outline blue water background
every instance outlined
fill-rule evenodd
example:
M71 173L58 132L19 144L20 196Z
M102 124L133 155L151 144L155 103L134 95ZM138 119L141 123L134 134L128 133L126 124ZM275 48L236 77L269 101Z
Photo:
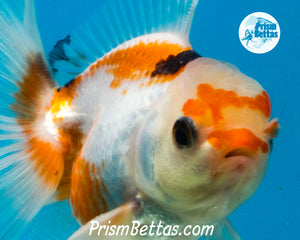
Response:
M299 2L295 0L238 1L234 0L222 1L214 0L206 1L200 0L195 15L191 31L191 42L194 49L203 56L224 60L236 65L241 71L260 82L267 91L272 101L272 117L278 117L281 125L280 134L274 142L274 147L265 177L261 185L255 194L235 211L230 217L232 224L243 240L260 239L264 240L287 239L299 239L300 219L300 159L299 155L300 139L300 108L299 104L300 86L299 80L300 56L299 38L300 40ZM100 1L94 0L36 0L37 19L42 39L46 52L50 51L56 41L63 38L88 18ZM248 14L260 11L268 13L278 21L281 29L281 37L278 45L271 52L264 54L255 54L247 51L241 44L238 37L238 30L241 22ZM53 206L44 208L34 221L35 226L47 226L46 232L60 232L63 227L59 219L54 225L50 220L53 213ZM67 204L62 203L54 212L58 215L71 213ZM74 220L74 230L77 227Z

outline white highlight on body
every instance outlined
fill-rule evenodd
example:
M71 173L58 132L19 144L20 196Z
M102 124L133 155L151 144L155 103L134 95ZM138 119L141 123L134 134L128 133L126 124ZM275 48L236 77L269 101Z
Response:
M110 84L113 79L113 75L106 73L105 69L99 69L93 77L89 77L83 80L83 83L79 85L78 92L78 97L73 102L73 107L79 112L88 117L82 125L82 130L91 132L82 151L82 156L92 162L99 164L99 159L105 158L108 164L112 159L112 153L120 152L125 157L125 153L130 149L129 142L125 144L126 135L130 134L149 109L151 105L161 97L167 89L168 83L161 84L157 85L155 84L149 87L139 87L139 83L145 83L149 80L147 78L141 79L137 82L125 81L119 89L111 89ZM116 149L113 145L121 141L123 143L116 146L122 146L122 149ZM122 95L123 91L128 89L127 94Z
M52 113L52 109L49 110L46 114L45 118L44 125L49 133L53 135L57 140L58 138L58 129L57 125L54 120L57 119L63 119L75 117L77 114L78 113L74 112L69 102L67 100L60 105L60 109L58 112Z

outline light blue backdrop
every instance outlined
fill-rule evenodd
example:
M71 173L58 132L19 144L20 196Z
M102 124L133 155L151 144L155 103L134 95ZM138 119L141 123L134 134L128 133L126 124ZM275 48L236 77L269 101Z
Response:
M224 60L234 64L243 72L260 82L270 95L272 102L272 117L279 117L281 127L279 136L274 142L274 148L264 180L256 193L230 216L231 221L243 240L263 239L261 240L298 239L300 226L300 154L300 103L299 99L300 91L300 79L299 75L300 63L300 51L299 42L300 36L299 1L293 0L238 1L234 0L221 1L215 0L200 0L196 11L191 33L191 42L195 50L203 56ZM36 0L37 18L46 52L49 52L56 41L63 38L81 23L87 19L101 0ZM241 22L248 14L259 11L265 12L275 17L281 27L281 38L278 45L271 52L260 55L249 52L241 45L238 36L238 30ZM35 220L34 224L47 225L48 221L46 217L51 217L48 213L49 209L45 208ZM59 232L63 224L57 220L56 224L48 225L48 230ZM57 214L69 214L67 205L61 204L63 211L57 209Z

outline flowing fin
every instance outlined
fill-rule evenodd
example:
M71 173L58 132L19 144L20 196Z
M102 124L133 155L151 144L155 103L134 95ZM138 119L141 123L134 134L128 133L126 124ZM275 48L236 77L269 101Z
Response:
M56 79L61 80L71 79L82 72L86 67L105 54L114 48L128 40L147 34L164 32L171 33L186 42L189 42L189 33L194 12L198 0L180 0L176 1L172 0L141 0L137 1L133 0L102 0L96 16L92 17L86 24L84 24L68 37L58 42L50 54L50 62L55 74Z
M212 236L206 236L205 240L240 240L240 238L233 228L229 220L227 219L225 219L216 225Z
M0 206L1 210L0 229L0 239L17 239L27 225L54 193L63 173L63 161L59 150L60 146L55 136L50 134L45 127L46 109L50 102L53 90L56 86L56 82L52 79L50 70L47 64L35 19L33 0L13 1L4 0L0 4L0 90L1 103L0 110L0 146Z
M90 221L84 225L67 240L74 240L97 239L119 239L116 235L115 235L110 238L105 234L105 230L100 231L100 235L98 235L99 227L102 225L130 225L134 219L134 215L140 211L141 207L140 201L136 200L125 204L109 212L100 215ZM120 239L126 239L126 236L120 236ZM135 239L128 234L128 239Z

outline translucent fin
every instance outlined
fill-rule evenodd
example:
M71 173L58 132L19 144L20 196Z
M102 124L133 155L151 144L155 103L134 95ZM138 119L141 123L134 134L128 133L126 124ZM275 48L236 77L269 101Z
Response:
M53 204L45 206L36 216L23 234L21 238L23 240L35 240L39 239L48 240L59 240L66 239L77 230L80 226L76 221L72 213L71 207L65 200L61 202L57 202Z
M100 215L96 217L84 225L71 236L68 240L75 240L96 239L135 239L129 234L126 238L125 233L124 236L117 237L116 234L111 237L107 234L106 234L104 230L99 232L99 226L104 225L128 225L132 223L135 214L140 210L141 206L140 201L136 200L125 204L109 212Z
M229 220L227 219L225 219L216 225L212 236L206 236L205 239L208 240L240 240L240 238L233 228Z
M188 42L189 40L189 33L194 12L198 0L138 0L103 0L96 12L97 14L71 34L71 36L59 41L50 54L50 62L56 78L60 81L70 79L81 73L87 66L114 48L128 40L147 34L163 32L171 33Z
M0 239L17 239L20 234L54 192L61 177L63 169L63 161L58 151L59 146L54 137L49 135L45 129L43 122L45 115L45 109L49 103L55 84L45 58L35 19L33 0L12 1L6 0L0 2L0 103L0 179L0 207L1 211L0 226Z

